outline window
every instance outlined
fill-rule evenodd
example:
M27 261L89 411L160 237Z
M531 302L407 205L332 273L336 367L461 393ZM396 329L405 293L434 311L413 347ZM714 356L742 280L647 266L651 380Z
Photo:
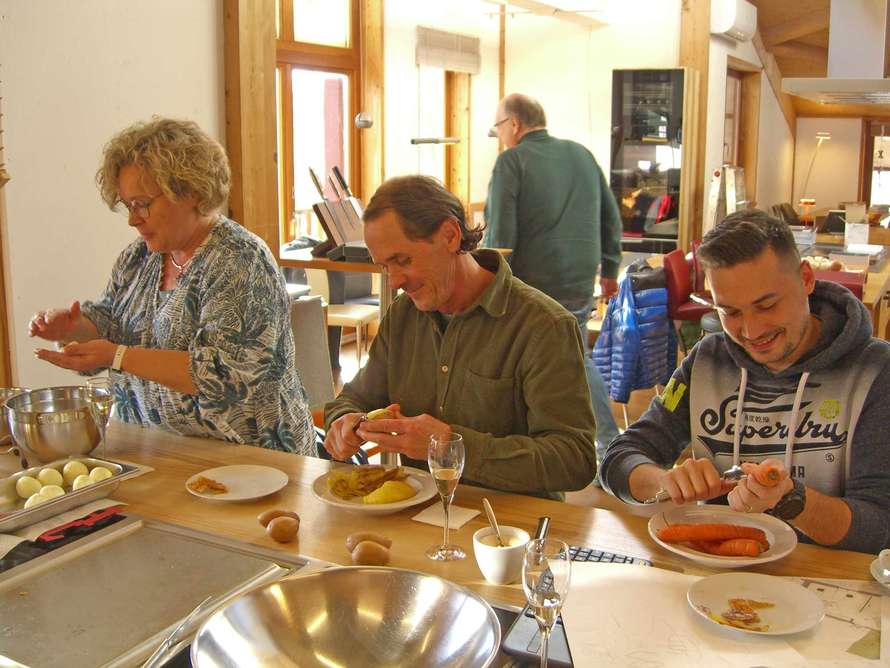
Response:
M304 234L323 241L325 235L312 209L312 204L322 201L322 197L310 174L310 167L316 176L326 199L336 199L339 195L329 179L335 166L340 170L353 192L359 192L359 144L352 120L358 111L357 89L360 81L359 6L358 0L279 0L277 21L278 35L276 54L277 66L276 96L278 115L279 191L280 238L283 244Z

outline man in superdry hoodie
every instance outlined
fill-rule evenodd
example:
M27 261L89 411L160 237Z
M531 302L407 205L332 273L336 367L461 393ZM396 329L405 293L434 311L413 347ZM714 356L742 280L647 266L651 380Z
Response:
M841 285L816 280L811 266L800 258L788 225L759 211L749 210L730 215L706 235L698 252L725 332L705 337L685 358L660 397L656 397L643 416L612 442L601 465L601 478L607 491L629 503L639 503L664 490L678 504L724 496L730 507L737 512L768 512L790 523L804 539L830 547L876 553L890 544L890 343L873 338L871 320L863 304ZM769 461L780 469L781 481L771 488L748 476L736 484L722 481L719 474L737 463ZM712 452L714 462L702 456L671 468L689 441Z

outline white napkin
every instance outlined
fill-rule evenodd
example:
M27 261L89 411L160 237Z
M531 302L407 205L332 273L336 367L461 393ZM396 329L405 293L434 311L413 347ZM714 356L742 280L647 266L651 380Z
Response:
M443 508L441 503L434 503L413 517L411 519L436 526L444 527L445 516ZM480 514L479 510L465 508L453 505L451 505L449 515L449 530L454 529L458 529L475 517Z

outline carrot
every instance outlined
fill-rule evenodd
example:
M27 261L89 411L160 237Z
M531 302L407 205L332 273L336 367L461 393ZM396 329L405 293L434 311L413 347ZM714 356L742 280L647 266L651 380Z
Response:
M724 541L739 538L746 538L755 540L767 547L768 543L765 533L761 530L753 527L729 524L675 524L659 529L658 534L659 539L669 543L679 542L702 541Z
M763 545L757 540L746 538L737 538L724 541L699 541L691 542L690 546L697 550L711 554L721 556L736 556L755 557L765 551Z
M749 466L748 474L754 477L757 482L767 487L774 487L780 482L781 478L779 470L776 466L761 463Z
M374 446L364 451L368 458L369 458L377 454L382 450L381 446L377 445Z

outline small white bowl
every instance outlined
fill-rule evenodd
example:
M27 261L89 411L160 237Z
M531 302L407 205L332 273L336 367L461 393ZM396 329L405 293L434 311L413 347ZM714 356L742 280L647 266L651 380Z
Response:
M476 561L485 579L491 583L500 585L520 582L522 575L522 565L526 545L530 539L529 534L521 528L499 525L501 537L508 546L502 547L481 542L487 536L494 536L494 531L490 526L477 530L473 536L473 544Z

